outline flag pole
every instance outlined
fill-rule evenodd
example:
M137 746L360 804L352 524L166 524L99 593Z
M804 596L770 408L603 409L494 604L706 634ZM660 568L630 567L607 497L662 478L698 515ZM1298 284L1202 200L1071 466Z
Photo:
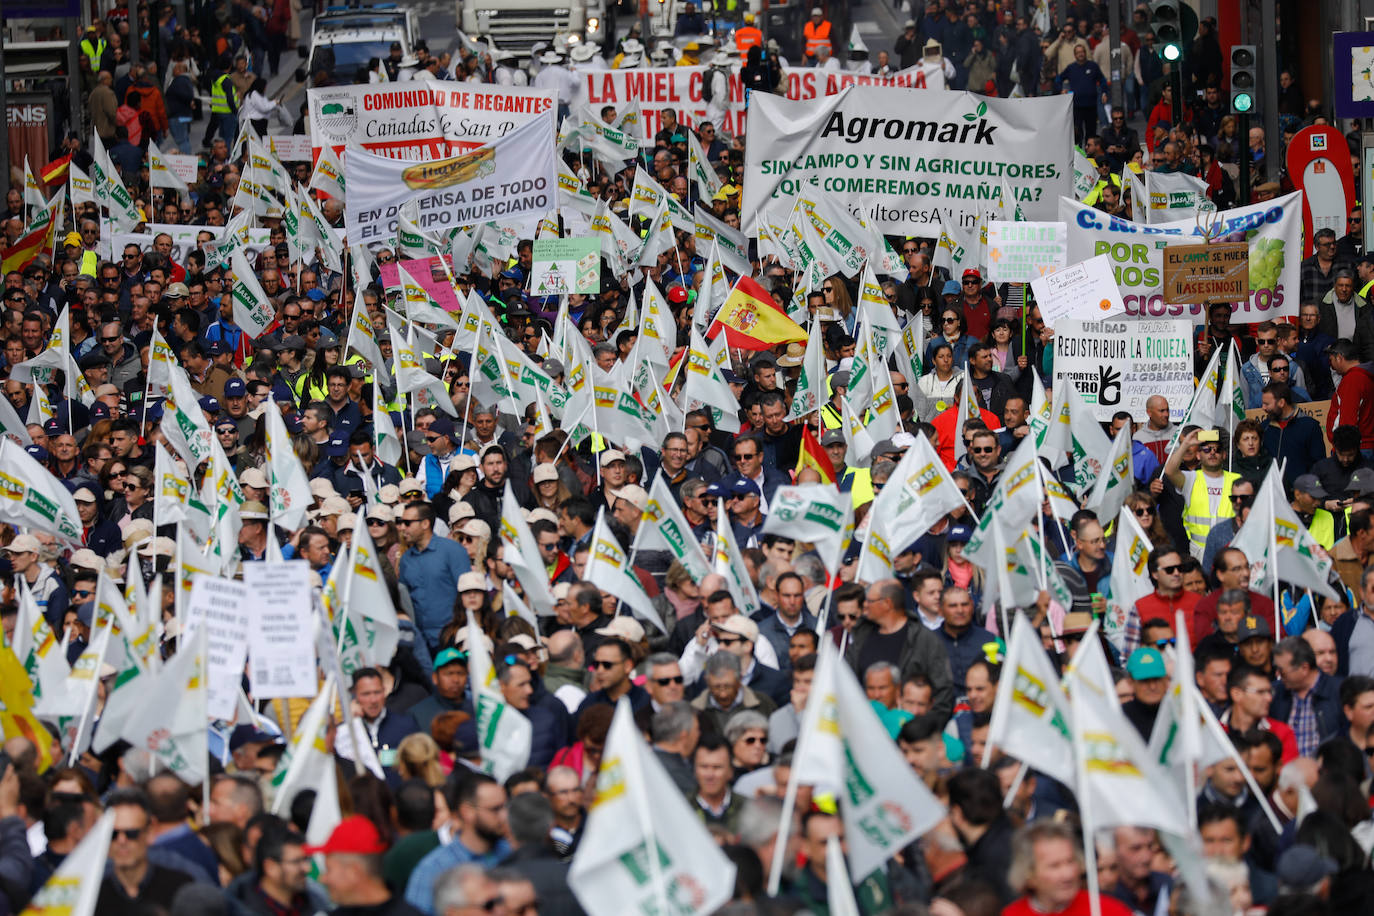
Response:
M1070 695L1073 722L1072 735L1076 773L1079 790L1077 794L1082 828L1085 868L1091 916L1102 916L1102 911L1092 811L1088 786L1086 752L1082 736L1081 708L1080 701ZM1094 639L1097 634L1095 626L1089 631ZM1089 688L1079 685L1075 691Z
M1280 586L1279 573L1279 547L1277 539L1276 510L1274 503L1274 485L1272 481L1266 480L1269 504L1269 517L1271 528L1271 535L1273 546L1271 556L1273 568L1274 637L1276 643L1282 639ZM1269 472L1271 476L1278 472L1278 466L1276 462Z
M1186 686L1192 691L1195 707L1201 715L1207 730L1227 753L1228 758L1236 763L1250 791L1259 803L1275 832L1282 835L1282 827L1267 797L1260 789L1249 769L1233 745L1228 734L1221 726L1195 684Z

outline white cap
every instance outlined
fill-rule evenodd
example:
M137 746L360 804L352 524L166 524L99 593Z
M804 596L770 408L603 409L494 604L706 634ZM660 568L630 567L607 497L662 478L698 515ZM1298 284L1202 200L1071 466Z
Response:
M315 498L323 500L329 497L338 495L336 490L331 482L324 478L314 478L310 480L310 489L311 493Z
M617 616L606 626L595 630L596 634L620 638L631 644L639 643L645 638L645 628L636 620L627 616Z
M263 472L257 468L249 468L242 472L239 478L239 482L242 487L248 487L258 489L268 489L269 483Z
M536 466L533 471L532 476L533 483L538 484L550 481L556 481L560 478L556 468L552 463L541 463Z
M623 499L630 503L642 512L646 509L649 499L648 493L641 486L631 484L610 492L614 499Z
M482 573L469 571L460 575L457 584L457 591L460 593L467 591L476 591L487 592L486 576Z

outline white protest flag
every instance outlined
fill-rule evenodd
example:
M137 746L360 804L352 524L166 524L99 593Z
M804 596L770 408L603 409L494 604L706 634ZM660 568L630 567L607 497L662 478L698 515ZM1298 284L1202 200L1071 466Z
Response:
M159 524L169 524L188 519L188 503L192 495L190 482L182 469L171 456L167 449L159 444L155 444L154 477L153 493L155 502L155 513Z
M185 182L169 168L161 151L153 140L149 138L147 147L149 176L149 183L151 187L169 188L182 193L188 193L188 188Z
M636 548L648 550L667 550L687 571L695 583L712 571L712 566L666 482L664 474L656 474L649 489L649 498L637 533Z
M676 327L672 314L660 290L651 278L646 277L642 295L639 343L643 345L642 356L663 369L669 369L670 358L676 347Z
M32 389L32 395L25 421L27 424L41 426L54 417L55 412L46 388L43 384L33 384ZM18 427L23 430L23 437L20 441L25 445L31 444L32 438L28 436L26 425ZM3 401L8 404L8 399L4 397Z
M851 467L867 467L871 465L873 449L877 442L867 431L862 422L862 414L854 411L850 401L846 395L840 395L841 413L841 430L846 442L845 464Z
M965 269L980 269L982 259L976 226L971 232L952 225L942 217L940 221L941 233L935 248L932 265L937 268L944 268L952 276L960 276Z
M1068 457L1073 467L1076 490L1080 495L1089 493L1106 464L1105 459L1111 450L1111 442L1094 416L1093 410L1086 404L1074 383L1066 378L1064 382L1064 408L1069 435Z
M1180 611L1177 651L1173 661L1173 674L1168 692L1160 705L1148 744L1149 757L1171 772L1181 787L1185 785L1184 768L1193 766L1208 767L1230 756L1227 747L1222 746L1206 728L1201 711L1196 685L1193 653L1188 641L1186 622L1182 620Z
M316 790L335 781L335 767L334 756L327 744L332 709L334 705L336 684L333 671L327 673L322 687L301 718L271 779L273 789L272 814L288 813L295 797L304 789Z
M69 706L65 716L57 721L62 744L67 751L68 765L73 767L83 753L89 749L99 700L98 689L101 678L101 670L112 642L113 620L106 620L103 624L97 619L97 628L90 641L72 667L65 686ZM39 713L36 707L33 711L36 717Z
M879 361L875 366L871 392L868 399L865 427L866 431L875 442L892 437L902 426L891 376L884 361Z
M1073 185L1075 199L1082 202L1096 185L1098 179L1095 163L1078 147L1074 146L1073 164L1074 172Z
M26 580L22 576L17 579L18 584L17 599L18 611L12 647L16 657L23 666L34 687L34 699L40 704L49 693L55 690L59 695L56 699L61 700L70 668L56 636L38 607ZM56 685L45 689L44 685Z
M398 259L420 259L429 257L437 247L429 240L417 224L419 219L419 204L415 198L400 204L396 211L396 227L395 246Z
M736 608L746 616L751 617L763 607L753 582L749 575L726 508L726 504L723 500L718 503L717 512L714 563L714 571L724 577Z
M907 546L920 537L949 512L960 506L967 506L962 494L927 437L917 434L916 441L903 455L887 484L879 492L868 515L869 525L855 575L857 581L873 582L890 577L894 558Z
M667 633L660 615L652 604L629 562L629 558L607 525L604 508L599 512L590 543L590 554L586 566L585 580L611 595L627 606L638 616L651 623L660 631Z
M11 438L0 439L0 492L5 498L0 500L0 517L21 528L30 528L47 532L64 541L80 543L83 527L72 494L41 464Z
M519 617L527 622L538 631L539 625L537 616L524 601L507 579L502 582L502 601L501 608L507 617Z
M330 653L336 660L341 679L349 679L356 670L367 666L360 636L348 613L344 601L344 587L350 565L350 546L343 544L319 593L320 605L329 624L331 639L329 643ZM268 562L280 562L269 558Z
M103 881L95 879L105 873L107 854L111 844L115 814L113 810L107 810L70 853L66 855L48 880L29 902L20 916L94 916Z
M818 483L792 486L788 485L778 487L769 503L769 512L765 519L762 534L778 534L793 540L813 544L826 570L832 575L838 574L841 558L853 531L853 506L851 497L831 484Z
M1133 487L1132 438L1131 424L1123 425L1111 447L1104 465L1104 472L1099 475L1092 488L1083 501L1083 508L1094 511L1099 519L1109 519L1117 515Z
M945 810L908 765L874 710L861 686L830 640L824 640L801 723L791 776L800 785L841 786L840 807L847 839L850 874L865 876L884 866L888 859L945 818Z
M592 391L597 431L604 437L615 443L635 448L642 446L654 447L657 443L653 428L654 421L628 389L629 385L617 377L609 375L593 363L589 368L592 381Z
M656 267L658 255L662 253L676 250L675 224L672 219L666 199L659 202L658 207L644 235L644 244L640 252L637 264L641 267ZM694 231L694 223L688 231Z
M959 393L957 403L959 413L954 426L953 435L954 454L956 465L967 457L967 450L964 438L965 424L970 420L982 421L982 415L973 392L974 388L968 367L966 364L962 372L963 377L959 385Z
M63 372L63 394L67 399L79 399L88 406L94 402L94 395L69 348L70 334L69 306L64 306L54 322L47 347L34 357L13 367L11 380L44 384L52 380L52 370Z
M327 222L314 200L304 193L297 194L302 216L307 216L315 228L316 244L322 256L322 262L328 270L338 273L342 273L342 261L344 253L343 237ZM361 265L355 263L353 267L355 274Z
M1275 591L1279 579L1333 598L1337 596L1328 581L1333 562L1293 510L1284 495L1281 472L1276 461L1262 483L1246 521L1233 537L1229 546L1242 551L1251 565L1250 588L1263 594ZM1280 608L1275 604L1276 620L1271 622L1275 633L1281 633Z
M68 164L68 186L69 196L74 207L79 208L87 204L98 205L99 203L94 193L92 179L88 173L77 166L74 161Z
M588 217L592 216L598 208L598 200L588 191L584 182L569 167L563 159L558 159L558 190L557 199L559 208L567 208Z
M1130 510L1124 507L1117 515L1115 552L1112 560L1110 580L1110 596L1107 600L1107 612L1103 619L1102 630L1118 649L1126 650L1126 628L1131 615L1136 614L1135 603L1152 592L1154 587L1147 570L1147 560L1153 544Z
M164 663L160 671L150 676L144 697L176 697L174 704L148 702L138 709L125 724L120 736L135 746L147 749L157 761L190 786L208 777L207 728L208 724L205 649L205 625L179 638L176 653Z
M351 548L344 602L348 619L357 632L365 663L374 667L385 667L390 664L399 642L399 626L397 614L384 575L377 550L367 526L365 510L359 510Z
M787 418L789 422L805 417L823 408L828 399L826 388L825 358L821 338L821 322L813 322L809 328L808 337L794 393Z
M301 527L307 510L313 502L308 476L295 452L280 411L275 401L269 400L263 415L266 419L266 447L270 502L269 511L272 522L293 531Z
M1149 754L1143 740L1121 710L1107 662L1094 624L1088 631L1075 654L1068 677L1074 753L1077 773L1075 790L1087 835L1101 827L1129 826L1150 827L1182 835L1191 832L1182 795L1174 791L1173 783Z
M234 285L232 290L233 316L234 321L250 339L255 339L265 333L275 320L275 310L258 281L241 247L236 247L229 256L229 264L234 276Z
M1042 499L1042 489L1040 485L1039 462L1033 438L1028 435L1022 439L1007 461L972 537L964 551L969 556L978 555L985 534L993 523L991 516L997 516L996 523L1003 525L1003 530L1009 533L1008 546L1015 542L1039 512Z
M629 213L630 219L646 214L657 215L661 205L667 209L669 219L676 230L689 233L694 232L695 223L692 215L678 199L669 193L641 167L637 166L631 194Z
M390 369L378 343L368 310L359 291L355 296L346 344L346 352L350 351L355 352L363 358L385 383L390 381Z
M999 680L986 747L990 750L993 746L1070 787L1075 783L1075 769L1067 699L1045 651L1039 634L1022 613L1015 613L1003 667L1003 675Z
M520 504L514 495L511 484L508 479L505 484L500 525L500 535L505 545L503 559L512 569L530 603L539 615L549 616L554 614L554 600L552 596L548 571L542 559L537 542L521 512Z
M1069 384L1067 379L1053 390L1052 398L1045 398L1045 387L1037 370L1032 366L1033 381L1032 386L1032 402L1028 417L1028 424L1036 441L1038 455L1057 468L1062 464L1068 448L1069 441L1067 413L1063 411L1063 386Z
M695 326L691 331L688 353L683 358L687 360L684 393L689 405L694 401L710 409L717 429L727 432L738 432L740 428L739 417L739 404L711 354L711 349Z
M526 766L530 754L532 727L528 718L505 701L484 637L472 613L467 611L467 643L470 678L476 710L476 724L483 770L500 781Z
M375 452L380 460L391 465L398 465L404 454L404 449L396 430L395 424L382 399L381 386L375 383L372 387L373 409L373 435ZM369 471L364 477L370 477Z
M29 211L40 210L46 206L46 198L42 187L38 183L31 169L27 154L25 154L23 167L24 173L23 199L26 224L32 217Z
M1222 356L1230 353L1228 348L1214 348L1212 354L1202 374L1181 422L1178 425L1167 451L1172 452L1177 446L1183 427L1193 425L1209 430L1213 426L1223 386L1222 377L1226 367L1222 362Z
M154 327L150 343L149 355L148 384L150 396L161 396L170 385L171 367L180 367L180 363L159 330Z
M692 304L692 326L704 333L708 331L716 313L724 303L729 294L729 286L721 266L717 244L713 241L708 250L704 271L704 277L699 287L697 298Z
M307 190L318 190L333 198L344 199L346 190L345 173L338 155L331 144L324 144L321 148Z
M638 732L629 703L622 698L613 717L597 776L595 799L586 817L583 841L578 846L568 873L568 884L589 916L623 916L627 913L672 913L676 916L708 916L729 901L734 893L736 870Z
M687 135L689 159L688 168L688 179L697 185L699 198L708 201L721 191L723 187L704 150L694 130L689 129L685 131Z
M411 322L424 322L444 328L458 329L458 322L454 315L435 304L427 291L403 265L397 264L397 282L389 285L388 289L400 288L402 293L400 303L402 314Z
M456 409L442 381L433 375L426 369L416 353L412 337L408 330L391 311L387 311L387 322L392 340L394 372L398 393L407 394L418 391L424 391L435 405L452 416L456 416Z
M91 147L91 178L93 192L99 202L108 208L111 219L117 231L133 232L142 220L142 216L137 208L131 195L120 178L98 134L93 132Z
M1245 419L1247 404L1259 403L1258 393L1250 391L1250 386L1241 370L1241 363L1235 343L1231 341L1228 347L1228 357L1223 386L1219 391L1212 423L1225 429L1228 436L1233 435L1236 424Z
M748 241L742 232L717 219L705 208L698 203L694 212L694 231L697 249L713 247L722 265L734 274L748 276L752 270L748 254Z

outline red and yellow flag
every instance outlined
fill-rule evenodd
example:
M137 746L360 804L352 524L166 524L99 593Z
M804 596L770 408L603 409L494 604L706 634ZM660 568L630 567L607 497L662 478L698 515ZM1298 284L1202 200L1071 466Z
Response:
M741 277L733 288L718 312L712 326L708 331L708 337L713 337L723 327L730 347L754 351L768 350L779 344L807 340L807 333L776 306L768 292L752 278Z
M7 273L22 270L40 253L49 247L54 222L50 221L47 225L33 231L17 240L15 244L0 252L0 272Z
M812 431L810 425L804 425L797 463L795 469L795 474L808 467L817 471L824 483L837 484L837 475L833 465L828 455Z
M39 177L45 185L57 184L64 181L71 159L70 153L52 161L40 169Z

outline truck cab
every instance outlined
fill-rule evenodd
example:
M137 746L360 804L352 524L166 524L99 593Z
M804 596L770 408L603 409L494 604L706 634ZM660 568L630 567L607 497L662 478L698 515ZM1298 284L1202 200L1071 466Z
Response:
M308 73L311 79L322 69L332 74L335 83L344 85L353 83L360 72L364 71L372 58L388 59L392 43L400 43L403 57L413 54L415 35L413 15L409 9L401 9L392 4L377 4L368 6L328 8L322 15L314 19Z
M520 62L528 61L533 44L548 41L551 35L564 35L575 41L594 42L604 50L615 44L614 14L605 0L458 0L459 28L468 35L480 38L489 37L495 46L514 53Z

